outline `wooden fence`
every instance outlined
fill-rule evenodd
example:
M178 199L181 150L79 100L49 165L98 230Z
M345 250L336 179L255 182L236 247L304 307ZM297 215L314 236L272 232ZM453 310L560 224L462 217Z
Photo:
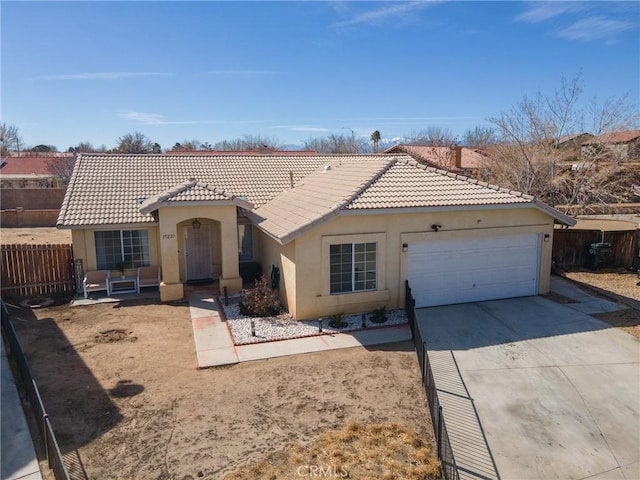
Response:
M556 264L561 267L580 267L588 265L589 253L589 247L591 243L607 242L612 244L612 258L609 267L640 268L640 230L602 232L598 230L555 229L554 233L553 248L553 257Z
M16 245L0 245L1 257L1 291L3 296L26 297L69 292L73 292L76 288L72 246L68 244L42 245Z

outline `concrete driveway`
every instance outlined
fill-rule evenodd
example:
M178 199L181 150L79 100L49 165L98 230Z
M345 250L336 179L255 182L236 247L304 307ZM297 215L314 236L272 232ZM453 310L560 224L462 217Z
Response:
M491 468L473 467L473 458L481 458L479 443L470 420L461 419L460 401L466 399L475 409L501 479L640 479L640 341L580 311L575 304L561 305L541 297L513 299L418 309L418 322L433 364L435 379L455 453L465 465L464 478L492 478Z

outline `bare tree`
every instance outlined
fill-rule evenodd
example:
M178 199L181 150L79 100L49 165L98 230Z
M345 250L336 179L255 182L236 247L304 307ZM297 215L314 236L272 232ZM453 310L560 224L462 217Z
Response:
M66 151L73 153L102 153L107 151L105 144L99 147L94 147L91 142L80 142L76 146L72 146Z
M480 149L484 149L497 143L496 129L489 127L476 126L473 130L467 130L463 135L462 145L469 148Z
M117 153L138 154L145 154L153 152L154 148L154 145L150 139L143 134L138 132L125 134L117 139L118 145L115 149Z
M456 136L450 129L438 126L431 126L423 130L411 134L407 136L404 143L416 145L435 146L447 146L456 145L458 142Z
M8 124L4 122L0 122L0 154L5 155L10 152L19 152L21 148L22 142L18 129L15 125Z
M234 140L225 140L215 144L215 149L231 151L271 151L281 149L283 145L275 138L270 138L259 135L244 134L242 137Z
M486 165L479 172L479 177L487 181L534 195L553 205L561 204L586 206L590 203L620 201L620 192L624 192L624 188L614 188L614 184L624 185L625 181L620 163L623 158L611 159L601 165L602 156L593 155L588 158L581 158L579 148L569 151L558 148L568 135L584 132L585 111L578 108L583 88L581 79L579 75L569 82L563 77L560 86L551 94L538 93L533 97L526 97L508 111L487 120L497 128L498 141L488 149L489 156ZM629 113L636 111L625 97L592 106L593 125L600 125L596 133L602 133L602 129L617 129L621 126L631 127L638 119Z
M311 138L304 142L304 148L308 150L314 150L320 153L331 154L356 154L370 151L371 147L366 139L353 135L333 134L322 137Z
M63 184L66 185L68 184L74 169L75 161L75 156L61 156L59 157L55 157L48 161L48 164L51 171L55 176L62 180Z

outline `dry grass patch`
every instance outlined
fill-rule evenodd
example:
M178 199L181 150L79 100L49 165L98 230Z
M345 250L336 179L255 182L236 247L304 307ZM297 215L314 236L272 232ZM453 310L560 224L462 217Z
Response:
M286 445L284 449L270 454L266 458L255 463L241 468L225 477L225 480L240 480L318 477L363 479L364 478L418 480L441 479L440 463L430 445L425 443L413 429L399 423L380 423L368 424L350 421L343 428L324 432L315 442L305 446L293 443Z

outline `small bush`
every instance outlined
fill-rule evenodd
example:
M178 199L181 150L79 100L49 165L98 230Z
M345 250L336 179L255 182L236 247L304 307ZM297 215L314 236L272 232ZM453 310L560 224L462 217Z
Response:
M383 306L382 308L376 309L373 310L370 317L370 321L376 323L382 323L386 322L387 318L387 313L386 306Z
M330 327L340 329L345 328L349 325L348 324L344 319L344 314L342 313L339 313L328 316L329 320L328 323Z
M256 281L256 286L252 289L243 290L242 299L239 305L241 315L264 317L279 315L282 311L282 306L279 300L277 291L272 290L265 276L261 276L260 280Z

